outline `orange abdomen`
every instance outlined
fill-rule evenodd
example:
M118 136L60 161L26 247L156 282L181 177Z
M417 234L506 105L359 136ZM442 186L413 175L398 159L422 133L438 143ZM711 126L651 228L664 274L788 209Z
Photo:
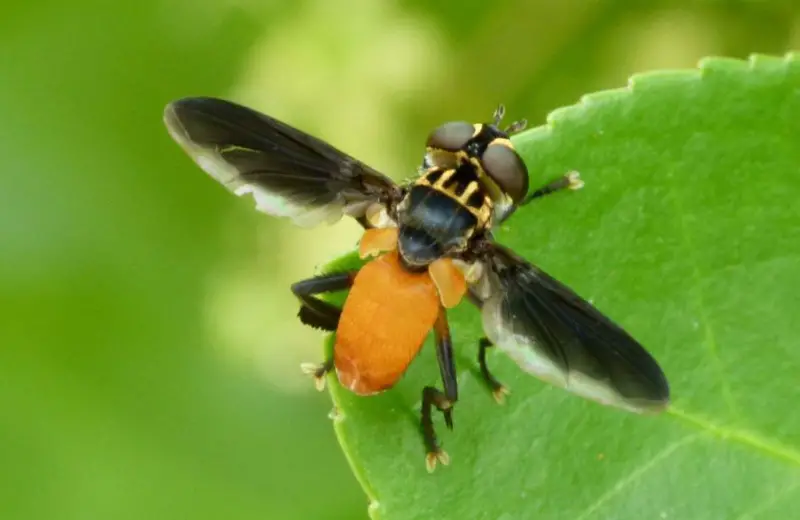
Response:
M439 313L440 301L437 290L427 271L420 273L409 273L400 263L397 251L390 251L365 265L358 273L344 305L337 330L334 351L334 363L339 380L343 386L360 395L371 394L390 388L398 381L421 348Z

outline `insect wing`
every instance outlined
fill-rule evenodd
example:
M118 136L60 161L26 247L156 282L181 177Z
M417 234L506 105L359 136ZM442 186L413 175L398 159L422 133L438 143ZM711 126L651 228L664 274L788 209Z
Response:
M220 99L199 97L182 99L171 103L165 109L164 120L170 135L202 169L237 195L252 194L258 210L271 215L291 218L298 225L309 227L324 222L333 223L346 214L360 219L371 203L376 202L396 188L395 184L387 177L322 141L275 119L240 105Z
M669 401L669 388L665 375L653 357L630 335L567 287L505 248L496 245L490 263L490 294L482 306L483 327L489 339L526 371L585 398L636 412L656 412L666 407Z

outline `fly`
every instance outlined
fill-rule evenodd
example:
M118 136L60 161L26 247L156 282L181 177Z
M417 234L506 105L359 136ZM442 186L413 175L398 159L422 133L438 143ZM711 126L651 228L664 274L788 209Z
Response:
M342 385L358 395L371 395L390 389L400 380L432 329L443 387L423 387L420 425L428 470L450 461L437 440L433 425L433 409L440 411L448 428L453 429L453 409L459 397L456 370L447 312L466 297L480 309L485 337L479 341L477 356L481 374L499 402L507 392L486 365L486 349L495 346L510 356L524 370L583 397L636 412L657 412L669 403L668 381L656 361L635 339L573 291L493 239L492 230L527 203L558 190L580 188L583 182L572 172L530 193L527 168L508 137L526 126L522 121L500 130L504 109L498 108L491 123L447 122L429 134L421 176L402 185L327 143L275 119L232 102L214 98L184 98L166 106L164 120L170 135L204 171L237 195L251 194L259 211L308 227L352 217L364 227L358 254L367 261L359 270L321 275L291 285L300 303L299 318L304 324L335 333L333 355L320 364L303 366L322 389L326 375L333 371ZM320 294L349 289L342 309L319 298Z

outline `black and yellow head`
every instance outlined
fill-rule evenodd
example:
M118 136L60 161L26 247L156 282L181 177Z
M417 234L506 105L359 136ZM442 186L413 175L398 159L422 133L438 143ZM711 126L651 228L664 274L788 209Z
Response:
M525 127L526 121L519 121L502 130L498 126L504 115L504 109L501 105L495 112L492 123L472 124L464 121L448 122L435 129L429 136L426 145L425 167L453 168L463 162L472 162L481 173L487 189L494 200L498 202L507 197L514 203L520 202L526 195L529 187L527 168L510 141L509 135L519 131Z

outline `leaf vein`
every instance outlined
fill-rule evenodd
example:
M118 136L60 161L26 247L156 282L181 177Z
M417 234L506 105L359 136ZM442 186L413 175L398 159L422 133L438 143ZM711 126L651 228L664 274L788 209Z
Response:
M604 493L593 503L577 516L575 520L585 520L602 506L629 486L645 473L650 470L659 463L667 458L679 449L686 446L700 437L700 434L684 435L684 437L666 446L659 452L645 461L638 467L630 472L626 477L619 480Z
M769 455L795 466L800 467L800 452L793 448L782 444L777 441L746 430L733 428L713 422L713 421L683 410L671 406L666 413L693 426L723 439L730 440L751 448L758 452Z
M738 406L732 393L730 384L719 355L715 336L706 307L701 288L701 282L702 278L699 265L694 255L694 245L689 228L686 224L684 217L685 213L683 205L673 185L669 185L676 214L680 223L681 233L685 250L684 257L692 269L694 305L700 317L704 332L704 341L708 354L711 359L718 377L721 383L723 398L732 416L737 419L741 417Z
M783 500L793 491L794 491L800 487L800 479L795 479L792 483L779 491L773 494L768 498L756 505L752 508L738 516L735 520L745 520L755 518L768 510Z

